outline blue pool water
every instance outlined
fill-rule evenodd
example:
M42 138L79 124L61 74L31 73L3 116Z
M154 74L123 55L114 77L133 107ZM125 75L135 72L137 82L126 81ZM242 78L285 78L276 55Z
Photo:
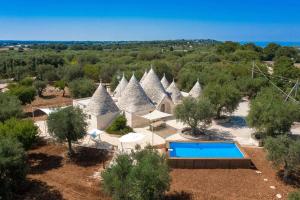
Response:
M191 158L244 158L243 154L241 152L235 143L230 143L214 142L210 143L210 142L197 143L179 142L170 142L170 147L169 151L170 153L170 157Z

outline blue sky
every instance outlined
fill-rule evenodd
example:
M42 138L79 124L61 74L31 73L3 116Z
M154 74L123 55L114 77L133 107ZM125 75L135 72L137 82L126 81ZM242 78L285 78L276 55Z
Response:
M0 40L8 39L19 40L152 40L175 39L197 39L208 38L220 40L253 41L300 41L300 1L294 0L277 1L273 0L205 0L120 0L5 0L0 0Z

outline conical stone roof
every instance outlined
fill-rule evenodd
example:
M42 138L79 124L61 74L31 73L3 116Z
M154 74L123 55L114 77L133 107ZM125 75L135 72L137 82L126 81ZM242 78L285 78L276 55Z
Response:
M87 106L87 111L92 114L97 116L104 115L108 113L112 113L119 112L119 109L111 97L108 93L105 87L100 83L99 87L96 90L90 100Z
M134 75L133 75L130 80L124 91L122 95L118 101L118 105L120 109L128 112L133 113L143 111L148 111L154 109L155 107L154 105L146 94Z
M163 85L164 89L167 89L170 85L168 81L165 76L165 73L163 77L161 80L161 84Z
M152 68L151 68L143 82L141 84L145 92L152 102L156 104L159 104L160 102L167 94L164 88L156 74Z
M181 102L183 97L180 91L177 87L174 81L173 79L173 81L169 87L167 88L167 92L169 93L174 104L177 104Z
M142 84L142 83L146 77L147 75L147 71L146 69L141 79L140 80L140 84Z
M199 97L201 95L202 89L200 84L198 80L190 91L189 94L189 95L195 98Z
M121 97L122 94L126 87L128 83L128 82L125 77L123 73L123 76L121 80L116 88L114 92L114 96L118 98Z

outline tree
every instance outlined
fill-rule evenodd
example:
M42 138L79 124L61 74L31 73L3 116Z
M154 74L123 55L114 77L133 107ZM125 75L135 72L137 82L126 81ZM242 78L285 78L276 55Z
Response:
M54 84L55 88L59 88L58 89L63 91L62 97L63 95L63 98L65 94L65 90L66 84L64 80L58 80L60 81L56 81Z
M93 81L89 79L84 78L82 79L78 79L73 81L69 83L69 87L72 97L77 98L83 98L92 96L96 88L96 87Z
M14 87L10 88L11 89L7 92L10 94L17 96L18 98L22 103L24 105L28 103L31 103L35 98L36 93L35 88L34 88L31 86L15 85Z
M240 44L236 42L227 41L223 43L222 43L217 46L217 52L220 53L224 54L228 53L231 53L237 50L240 46Z
M274 73L272 73L276 76L279 76L284 77L289 79L293 79L295 80L299 78L300 73L300 69L296 68L292 59L287 57L281 57L277 59L276 58L273 69ZM280 79L276 79L274 80L279 87L286 88L291 86L291 83L288 81Z
M160 155L158 152L150 147L146 147L145 149L141 150L137 150L137 152L133 152L130 154L122 154L117 157L114 165L105 170L102 174L104 186L104 190L111 195L113 199L117 200L126 199L130 200L134 200L138 199L143 200L162 199L165 191L169 190L170 184L170 178L168 165L165 157Z
M281 46L275 43L269 43L263 50L264 55L264 59L268 61L274 60L273 59L275 56L276 51L277 51L280 47Z
M289 182L291 174L294 170L297 170L300 164L300 139L296 140L291 138L287 135L281 135L276 138L270 137L267 138L265 142L265 149L267 150L268 154L267 153L267 158L272 161L275 166L278 167L282 166L284 171L283 179L285 182Z
M83 69L85 76L95 81L99 81L100 73L100 67L96 65L86 64Z
M221 117L222 112L231 113L236 109L241 99L241 96L239 91L235 86L234 84L228 83L222 85L213 83L209 83L205 88L203 92L204 96L210 100L211 104L215 107L217 119L220 119Z
M2 123L0 123L0 136L10 137L15 138L21 143L26 150L30 148L36 141L38 137L38 129L35 125L32 120L18 120L14 118L12 118Z
M13 199L13 193L17 191L18 187L23 183L26 177L27 170L27 166L25 157L25 153L20 143L16 139L10 138L0 137L0 199Z
M36 90L38 95L41 97L43 93L43 92L45 89L47 85L47 82L45 81L36 80L34 83L34 86Z
M298 52L296 48L292 47L282 47L278 48L275 54L276 58L283 57L281 56L288 57L294 59L297 57Z
M250 110L247 118L247 122L249 126L255 128L259 133L263 133L264 136L274 136L287 133L290 131L291 126L295 120L296 116L297 116L298 110L297 106L293 103L288 101L286 103L283 98L283 97L271 88L266 88L261 91L253 101L252 99L250 106Z
M51 113L49 116L47 121L48 129L51 135L55 137L60 141L67 141L68 145L69 153L70 156L72 156L74 152L72 148L72 142L74 142L82 138L86 135L86 132L87 124L85 120L86 116L80 108L76 107L66 107L68 108L61 109L56 112Z
M182 122L190 126L191 130L194 135L198 134L200 128L200 133L204 133L205 129L211 124L212 119L215 114L213 107L213 106L208 99L202 98L197 100L193 98L190 97L183 100L182 104L177 105L175 109L175 117Z
M0 122L2 122L12 117L20 117L22 114L22 110L21 103L16 96L10 95L6 93L0 93Z
M76 79L82 78L84 75L84 73L81 67L77 65L67 65L69 66L65 66L62 70L64 80L68 81L66 82L72 81Z

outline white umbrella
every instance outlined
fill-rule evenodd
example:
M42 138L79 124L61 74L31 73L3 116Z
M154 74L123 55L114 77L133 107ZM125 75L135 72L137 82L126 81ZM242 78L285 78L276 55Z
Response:
M119 141L122 143L133 143L138 142L143 140L145 136L143 134L139 133L134 133L133 132L126 134L119 138Z

